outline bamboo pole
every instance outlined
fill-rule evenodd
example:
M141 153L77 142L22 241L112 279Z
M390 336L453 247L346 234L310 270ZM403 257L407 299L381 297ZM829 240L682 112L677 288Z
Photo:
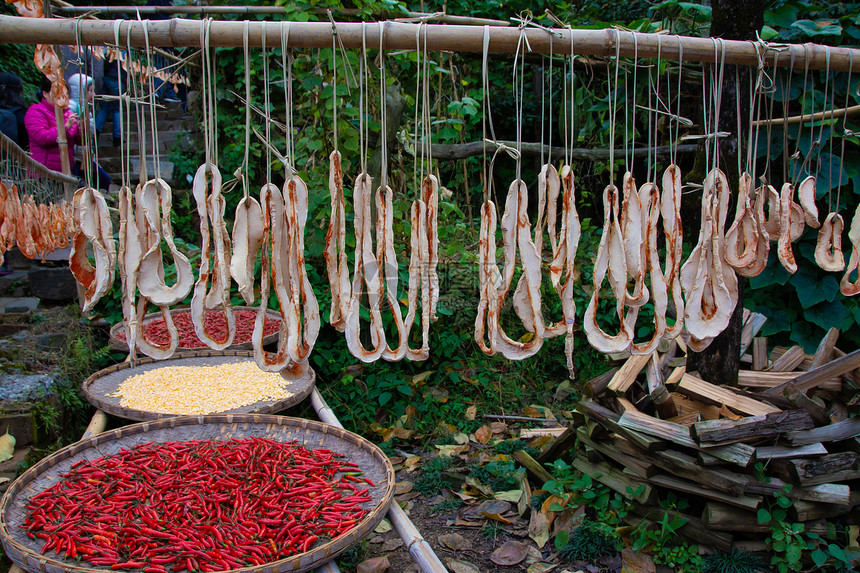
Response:
M790 125L802 123L819 121L823 119L837 119L846 116L852 116L860 114L860 105L856 105L849 107L823 111L812 114L803 115L786 118L775 118L755 121L751 124L755 127L768 126L776 126L785 124Z
M402 539L405 543L410 554L419 567L422 573L447 573L447 570L429 544L423 537L397 502L393 501L389 507L388 517ZM324 422L343 429L343 427L316 387L314 387L310 397L312 405L318 416Z
M104 432L107 424L107 415L101 410L96 410L90 422L82 435L81 440L84 440Z
M557 29L551 43L549 32L541 29L489 27L489 51L496 53L515 53L521 33L526 37L533 53L550 53L550 43L555 54L569 54L572 45L576 54L607 57L616 55L616 43L622 57L656 58L659 52L662 59L691 61L706 62L723 61L727 64L755 66L761 64L787 66L793 61L795 69L827 69L827 55L831 71L847 71L853 65L853 71L860 72L860 50L811 44L780 45L779 50L770 48L765 43L630 32L612 29L596 30L585 29L569 30ZM114 40L114 24L113 20L87 21L54 19L50 20L0 16L0 43L31 43L76 44L76 26L81 43L88 45L111 45ZM384 49L415 50L417 31L421 30L421 43L430 51L482 52L484 29L475 26L453 25L424 25L386 21L383 27ZM174 19L148 22L149 46L199 46L201 20ZM296 48L328 48L331 44L333 26L330 22L290 22L289 46ZM337 33L346 48L360 48L364 39L366 45L379 46L380 27L374 23L336 23ZM239 47L243 45L243 21L215 21L211 27L211 46L216 47ZM255 22L249 22L249 44L254 47L261 47L261 31L265 25L268 46L279 47L281 22ZM125 37L127 27L131 28L132 46L145 47L144 22L123 20L120 36Z

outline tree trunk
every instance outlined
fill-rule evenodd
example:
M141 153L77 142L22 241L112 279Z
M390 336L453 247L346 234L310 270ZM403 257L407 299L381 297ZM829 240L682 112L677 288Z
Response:
M730 136L719 140L720 150L720 167L724 169L731 184L735 189L739 180L738 163L739 153L743 164L746 149L745 136L749 126L749 91L751 68L744 66L727 66L724 70L719 124L720 130L730 132ZM716 384L736 384L740 361L740 347L742 327L744 278L739 276L737 305L727 328L701 353L689 352L687 367L689 371L697 370L703 379ZM712 13L711 36L737 40L755 40L757 31L763 26L764 1L759 0L712 0ZM740 118L738 118L738 98L740 105Z

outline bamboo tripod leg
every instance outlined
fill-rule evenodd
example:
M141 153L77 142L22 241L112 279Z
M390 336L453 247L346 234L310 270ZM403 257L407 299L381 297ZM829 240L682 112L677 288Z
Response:
M389 508L388 517L408 549L410 554L423 573L447 573L447 570L429 544L423 537L400 506L396 502L392 502ZM340 428L343 427L316 387L315 387L310 395L312 405L322 421Z

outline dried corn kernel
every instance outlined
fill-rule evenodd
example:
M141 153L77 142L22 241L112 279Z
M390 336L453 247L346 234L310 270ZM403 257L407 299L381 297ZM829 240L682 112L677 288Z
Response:
M151 370L128 378L121 383L117 391L109 396L121 398L120 403L123 407L152 412L191 415L200 415L227 411L263 401L275 401L285 399L294 395L283 388L289 382L278 374L263 371L252 361L204 366L167 366Z

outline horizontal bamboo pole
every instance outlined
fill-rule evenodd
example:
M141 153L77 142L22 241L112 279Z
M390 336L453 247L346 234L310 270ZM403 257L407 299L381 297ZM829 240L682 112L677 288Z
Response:
M798 116L794 116L786 118L776 118L754 121L752 125L755 127L770 125L774 126L786 124L793 125L793 124L819 121L823 119L837 119L846 116L852 116L860 114L860 105L856 105L845 108L841 108Z
M788 66L792 58L796 69L826 69L826 57L830 55L830 70L847 72L853 57L853 71L860 71L860 50L808 44L781 45L779 50L752 42L630 32L612 29L596 30L553 30L552 51L557 54L570 54L572 44L576 55L615 56L617 43L623 57L656 58L659 52L662 59L706 62L723 61L727 64L758 66L761 58L769 65ZM81 43L88 45L108 45L114 42L114 24L112 20L92 21L23 18L12 16L0 16L0 43L31 43L76 44L76 26ZM383 23L384 49L410 50L416 48L416 35L421 27L421 45L431 51L483 52L484 28L460 25L424 25L387 21ZM201 20L170 19L147 22L150 46L199 46ZM325 48L331 46L333 25L328 22L291 22L289 26L289 46L297 48ZM375 23L337 23L337 32L346 48L361 48L363 39L368 47L379 47L380 26ZM211 27L211 46L242 47L244 21L215 21ZM517 28L489 27L489 52L514 53L519 43L521 31ZM261 46L261 31L265 25L268 45L279 46L282 22L255 22L249 25L249 44L255 47ZM551 34L544 29L527 28L522 31L533 53L550 53ZM119 36L126 39L126 28L131 27L131 41L134 46L145 46L144 21L124 21Z

